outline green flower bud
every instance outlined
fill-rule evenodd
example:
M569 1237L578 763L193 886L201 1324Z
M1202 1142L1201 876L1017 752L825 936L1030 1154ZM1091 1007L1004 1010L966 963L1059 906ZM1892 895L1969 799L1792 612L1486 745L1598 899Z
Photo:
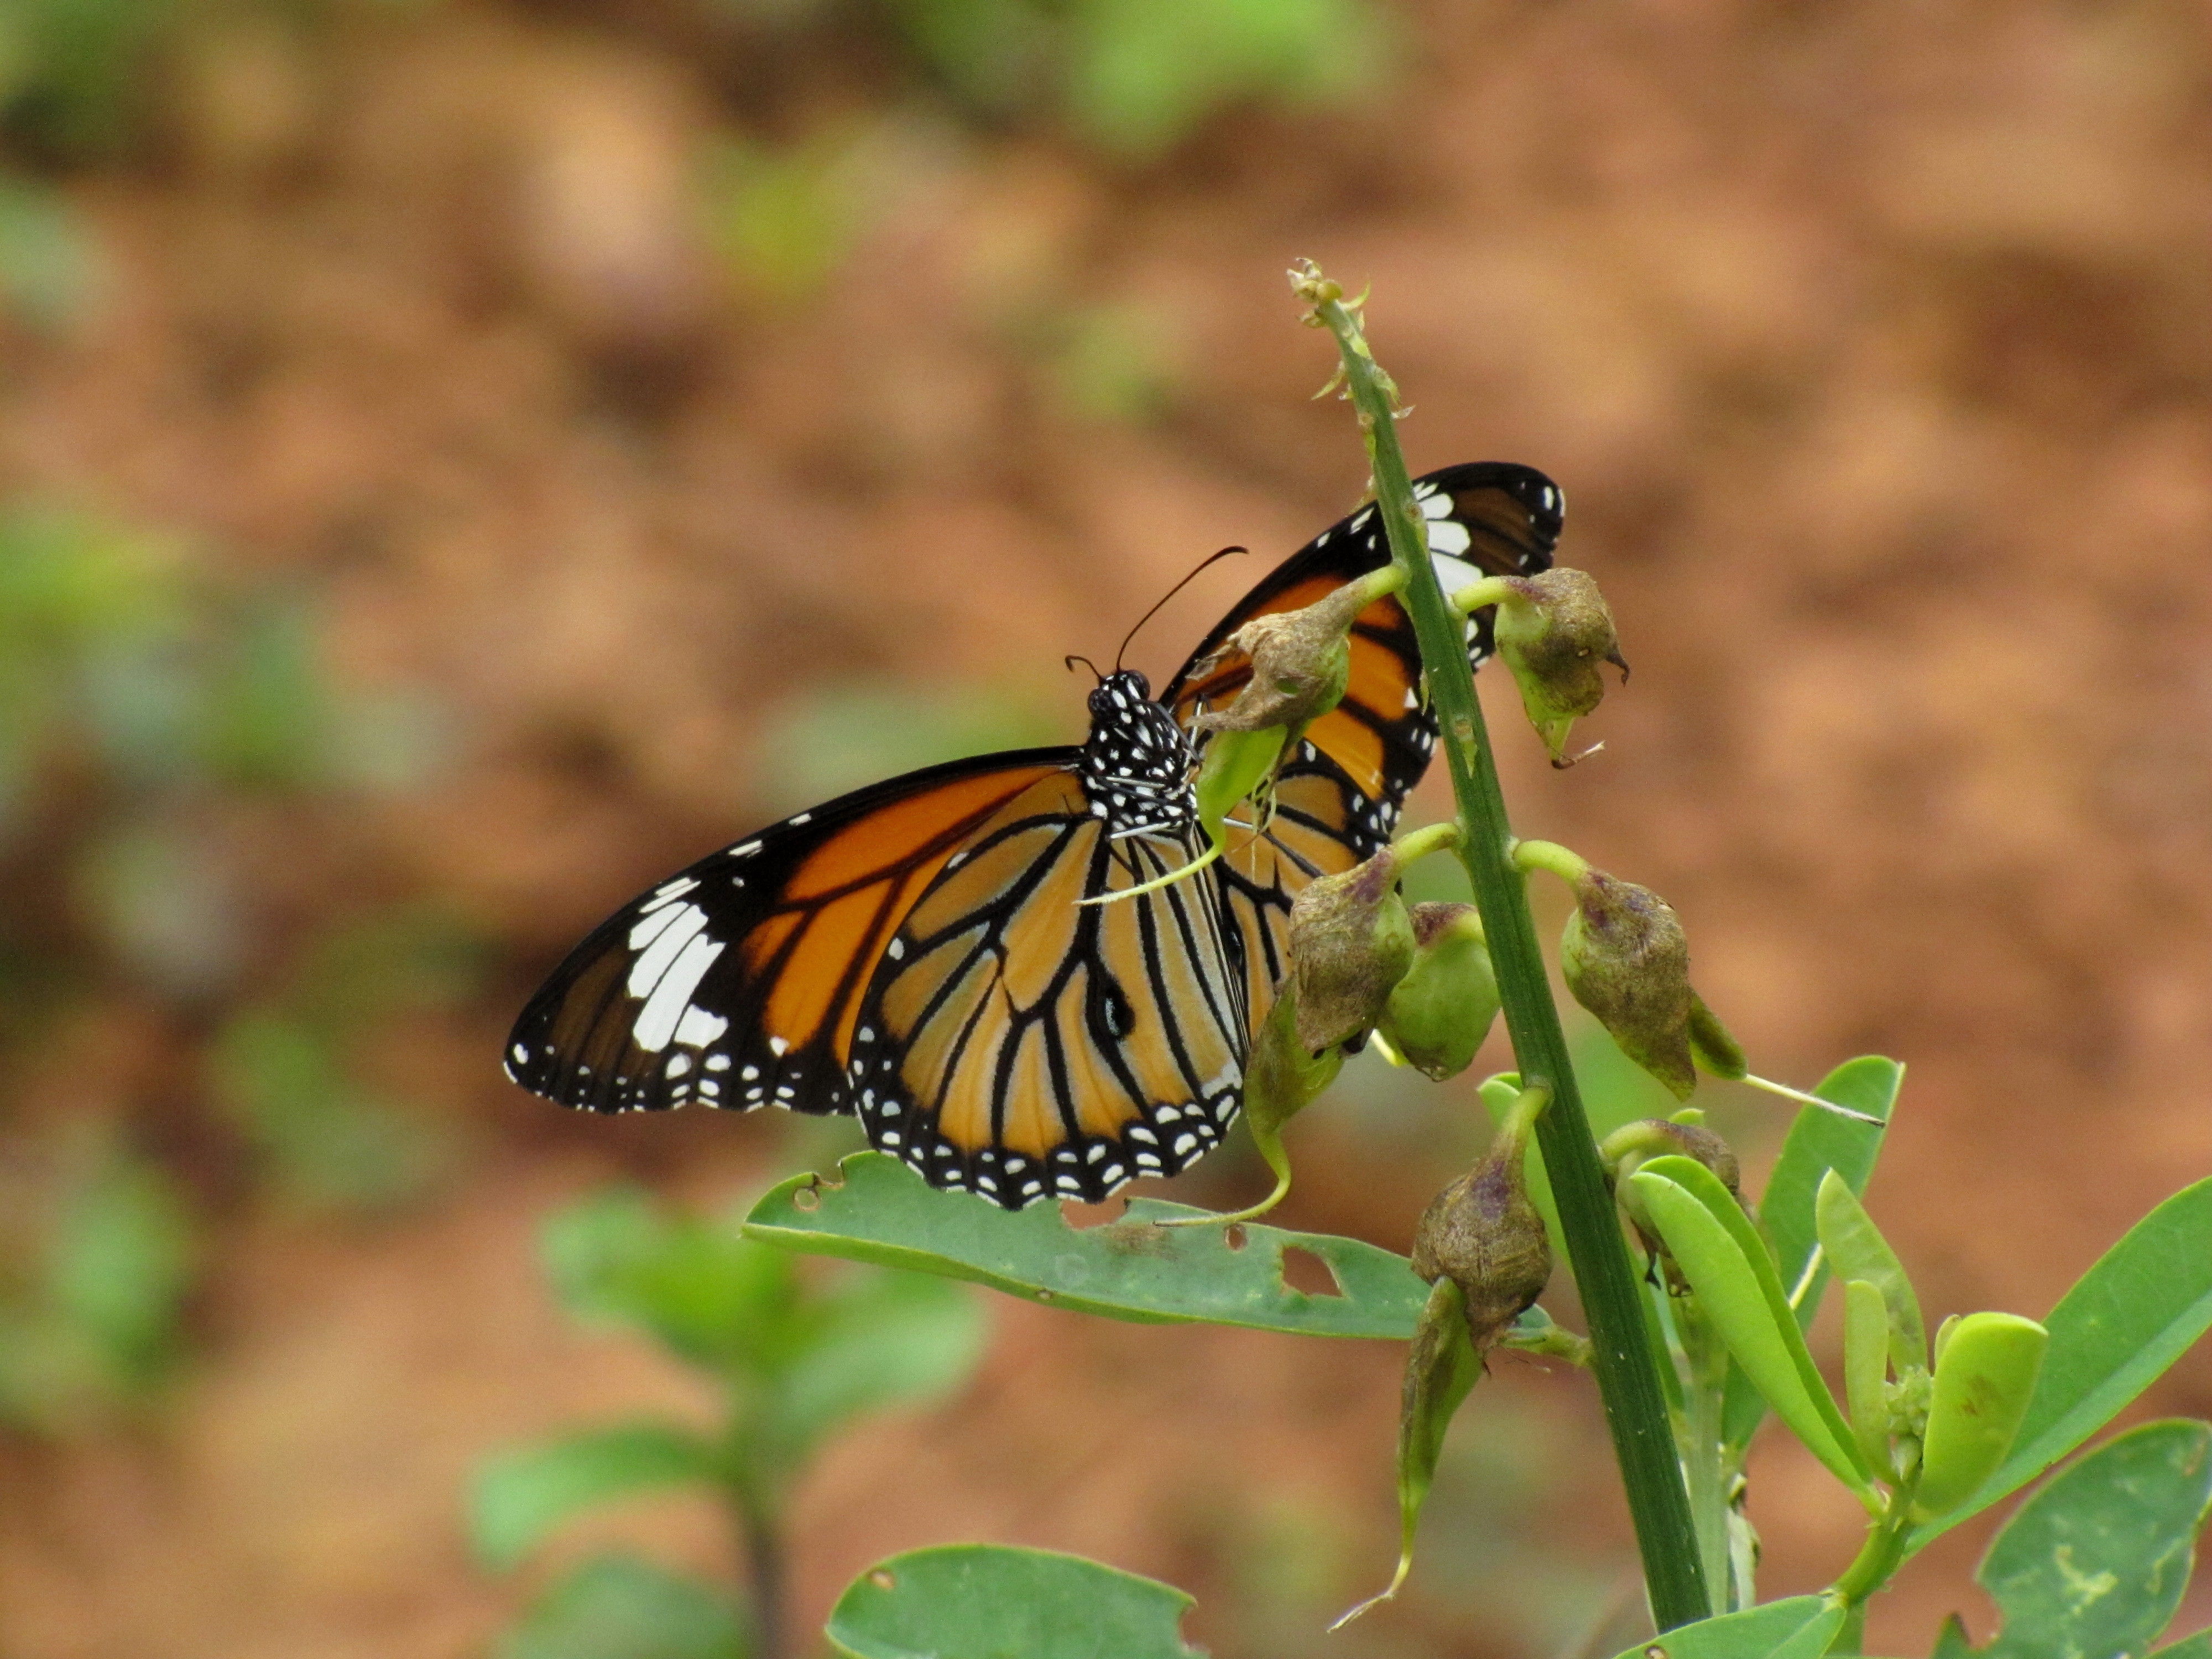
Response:
M1445 1188L1430 1205L1417 1224L1412 1255L1413 1271L1429 1282L1449 1279L1461 1291L1468 1330L1478 1355L1486 1352L1540 1294L1551 1274L1553 1257L1541 1217L1528 1194L1524 1166L1526 1149L1534 1120L1548 1100L1547 1090L1525 1090L1484 1158L1466 1175Z
M1412 966L1391 993L1377 1029L1399 1055L1429 1078L1442 1081L1467 1068L1486 1036L1501 1006L1495 975L1479 915L1469 904L1424 902L1409 911L1416 945Z
M1948 1330L1936 1370L1911 1518L1923 1522L1939 1518L1966 1503L2004 1461L2025 1416L2049 1340L2043 1326L2018 1316L1993 1312L1966 1315Z
M1577 906L1567 921L1561 944L1562 975L1577 1002L1603 1024L1626 1055L1681 1099L1689 1097L1697 1085L1689 1030L1695 998L1689 981L1687 939L1672 907L1650 890L1587 867L1573 883Z
M1498 655L1511 672L1521 691L1526 714L1547 745L1555 766L1570 764L1564 753L1574 720L1595 710L1605 695L1599 664L1611 662L1626 674L1612 616L1595 582L1585 572L1558 566L1537 575L1494 578L1462 592L1460 605L1497 604L1493 632Z
M1200 714L1193 727L1199 733L1280 730L1285 732L1283 752L1291 751L1308 725L1335 708L1346 693L1350 674L1349 633L1357 617L1372 604L1405 586L1404 572L1389 565L1342 586L1322 599L1300 610L1259 616L1243 624L1198 669L1201 676L1221 659L1241 653L1250 660L1250 677L1227 709Z
M1293 902L1288 923L1291 977L1297 983L1297 1038L1310 1054L1334 1047L1364 1033L1381 1018L1392 991L1412 965L1416 945L1410 916L1396 889L1402 861L1387 847L1352 870L1317 878L1302 890Z

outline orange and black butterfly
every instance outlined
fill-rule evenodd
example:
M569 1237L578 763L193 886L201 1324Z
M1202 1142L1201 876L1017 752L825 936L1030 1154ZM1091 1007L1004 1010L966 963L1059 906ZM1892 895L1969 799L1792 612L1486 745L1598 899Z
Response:
M898 1155L935 1187L974 1191L1013 1210L1049 1195L1097 1200L1139 1175L1173 1176L1220 1140L1239 1106L1249 1039L1273 1006L1291 899L1313 878L1358 864L1386 841L1435 744L1410 621L1393 598L1378 600L1354 624L1349 690L1280 769L1265 823L1232 830L1228 854L1191 877L1113 902L1089 903L1194 865L1208 848L1192 793L1195 716L1235 696L1249 665L1213 664L1215 648L1246 619L1302 607L1389 559L1371 504L1324 532L1264 579L1226 615L1157 701L1142 674L1116 670L1090 696L1091 731L1084 745L997 753L937 766L854 792L709 855L623 908L576 947L526 1008L509 1038L505 1070L514 1082L566 1105L607 1112L705 1104L857 1115L874 1147ZM1548 568L1562 524L1560 492L1532 468L1482 462L1430 473L1414 484L1447 593L1482 574L1528 574ZM1486 612L1469 623L1469 653L1479 662L1490 648Z

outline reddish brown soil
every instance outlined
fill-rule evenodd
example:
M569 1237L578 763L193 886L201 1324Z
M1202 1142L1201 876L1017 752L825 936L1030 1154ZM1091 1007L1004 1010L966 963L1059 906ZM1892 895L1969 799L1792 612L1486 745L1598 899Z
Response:
M306 582L330 605L329 651L352 684L428 687L455 714L460 763L407 797L259 826L279 929L380 891L443 895L504 948L504 971L462 1016L409 1027L391 1063L474 1137L469 1171L432 1206L377 1225L318 1226L231 1201L190 1376L167 1427L139 1439L8 1450L0 1525L0 1645L20 1656L454 1656L481 1651L527 1591L471 1568L458 1529L460 1484L484 1451L580 1417L708 1401L635 1344L576 1334L549 1308L531 1243L548 1209L621 1169L717 1202L769 1173L770 1138L738 1121L569 1123L496 1079L498 1034L536 975L612 902L769 811L752 778L761 720L785 698L854 675L1028 686L1075 730L1063 652L1097 654L1200 554L1231 541L1284 552L1358 498L1364 471L1346 411L1307 399L1328 372L1325 341L1297 327L1280 271L1297 254L1374 288L1374 339L1417 408L1405 434L1416 468L1486 455L1540 464L1569 491L1567 558L1606 585L1635 674L1594 723L1604 756L1556 775L1491 687L1518 823L1668 894L1691 927L1700 984L1769 1073L1800 1080L1869 1048L1913 1068L1875 1203L1936 1310L2042 1310L2138 1213L2212 1164L2212 40L2191 5L1565 4L1412 7L1404 84L1368 115L1225 120L1158 170L1119 173L1054 143L916 129L882 214L818 300L755 303L700 240L682 189L689 149L718 125L802 131L872 92L871 70L817 64L758 107L718 89L678 31L567 9L459 5L393 15L275 58L291 113L236 131L186 100L153 157L68 180L113 263L112 304L76 338L13 341L0 400L0 487L66 495L192 535L208 559ZM1121 1328L1000 1302L988 1363L951 1406L856 1432L807 1481L795 1545L799 1618L813 1623L850 1575L893 1549L969 1536L1073 1548L1198 1590L1194 1632L1228 1656L1322 1652L1314 1626L1385 1571L1396 1352L1218 1331ZM1584 1385L1514 1366L1468 1408L1559 1443L1571 1474L1489 1522L1603 1585L1628 1561ZM1115 426L1067 413L1022 340L1036 316L1110 301L1152 319L1177 389L1158 422ZM1444 1161L1320 1107L1291 1219L1401 1243ZM126 1001L55 1042L25 1091L33 1114L151 1108L176 1039ZM1806 1459L1772 1447L1753 1472L1773 1592L1817 1587L1854 1547L1853 1508ZM1327 1652L1547 1652L1514 1618L1438 1611L1504 1583L1471 1573ZM1877 1613L1873 1650L1920 1653L1954 1606L1987 1629L1965 1538L1929 1553ZM705 1510L670 1504L594 1528L720 1571L726 1545ZM1246 577L1218 572L1150 629L1139 658L1158 672ZM1330 1565L1268 1600L1284 1511ZM2157 1392L2155 1410L2212 1413L2212 1372L2200 1352ZM1230 1159L1214 1195L1256 1179Z

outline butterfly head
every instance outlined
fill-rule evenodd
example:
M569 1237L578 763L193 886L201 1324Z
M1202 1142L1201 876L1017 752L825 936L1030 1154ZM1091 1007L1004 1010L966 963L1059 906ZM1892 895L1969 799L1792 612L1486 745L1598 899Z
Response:
M1133 823L1182 823L1195 807L1188 802L1191 755L1188 740L1169 709L1152 699L1147 678L1135 671L1119 670L1104 677L1088 699L1092 726L1083 752L1082 769L1087 790L1098 815Z

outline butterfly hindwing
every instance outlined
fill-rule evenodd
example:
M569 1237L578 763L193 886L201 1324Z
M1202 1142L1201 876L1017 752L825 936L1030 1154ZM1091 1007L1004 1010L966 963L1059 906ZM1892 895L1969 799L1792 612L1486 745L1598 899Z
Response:
M1002 806L1044 779L1063 775L1079 751L1057 748L999 755L926 769L844 796L706 857L623 908L579 945L524 1011L507 1042L507 1073L515 1082L565 1104L605 1112L668 1108L694 1101L741 1109L771 1103L817 1114L849 1110L844 1080L847 1048L869 973L899 921L944 865Z
M972 1190L1015 1209L1048 1195L1100 1199L1139 1174L1172 1175L1217 1143L1240 1103L1248 1019L1238 946L1226 930L1219 889L1202 875L1130 896L1127 890L1188 867L1205 845L1187 810L1162 823L1157 808L1130 822L1138 799L1063 774L1007 804L942 870L888 943L861 1009L852 1053L857 1109L874 1146L903 1158L934 1185ZM1146 703L1155 781L1187 792L1188 749L1158 706Z

